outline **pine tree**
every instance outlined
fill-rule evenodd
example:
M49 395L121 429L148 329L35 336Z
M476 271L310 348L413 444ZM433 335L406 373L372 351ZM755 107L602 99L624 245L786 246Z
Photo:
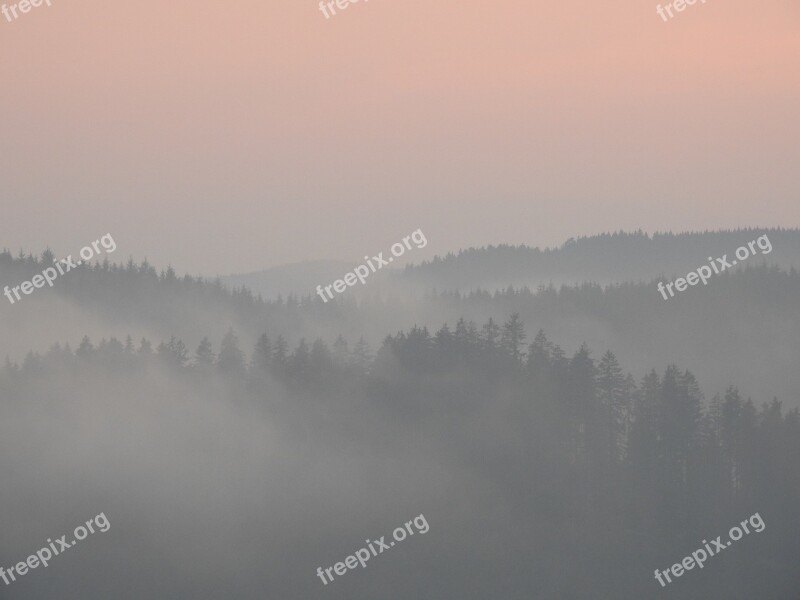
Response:
M721 408L720 436L723 453L723 458L727 473L733 490L738 489L741 483L737 463L740 452L738 429L742 408L742 401L738 389L731 385L725 393Z
M266 333L262 333L255 345L251 359L250 372L256 375L265 375L269 372L272 360L272 345Z
M333 373L334 369L334 363L332 354L323 340L318 338L313 342L309 357L310 370L314 377L323 381Z
M339 334L336 339L333 346L334 351L333 355L336 366L341 370L343 370L349 365L350 355L347 341Z
M497 341L500 334L500 328L491 317L490 317L487 323L482 327L481 334L481 340L485 354L491 356L495 354L498 346Z
M463 356L468 345L468 330L467 325L463 317L460 317L456 324L454 335L454 340L459 351Z
M203 373L210 373L213 369L215 357L211 344L207 337L204 337L196 350L194 363L196 371Z
M550 344L543 330L539 329L533 341L528 348L527 365L529 371L536 377L541 377L546 374L550 367Z
M626 411L626 382L621 368L614 354L609 349L601 358L597 366L597 394L604 420L606 451L615 461L621 457L624 445L624 422Z
M359 373L367 374L369 366L372 360L372 354L369 344L364 339L362 335L353 350L352 357L352 363Z
M239 346L239 340L230 327L221 342L219 355L217 361L218 369L224 374L229 376L238 377L242 376L245 371L245 366L244 355Z
M567 404L576 428L573 434L573 446L576 458L587 464L590 451L593 452L601 445L598 422L599 420L596 399L595 383L596 369L587 346L584 342L569 362L569 374Z
M153 355L152 345L149 340L143 337L140 342L140 346L136 353L142 358L145 359Z
M520 318L519 314L515 312L511 314L510 318L503 326L501 337L500 346L504 353L512 358L516 363L521 363L522 355L520 349L523 345L526 338L524 330L524 325Z
M288 344L281 334L276 340L271 363L271 372L277 377L282 377L286 372L288 364Z
M301 382L305 382L309 380L309 366L310 362L308 346L304 339L301 339L297 347L288 360L287 369L288 374L294 381Z
M165 364L175 368L182 368L186 363L188 359L188 350L182 340L174 338L176 336L171 336L170 340L166 345L162 341L157 348L156 354L163 360Z
M91 357L94 352L94 348L88 336L84 336L81 341L79 346L75 353L79 358L83 359L87 359Z

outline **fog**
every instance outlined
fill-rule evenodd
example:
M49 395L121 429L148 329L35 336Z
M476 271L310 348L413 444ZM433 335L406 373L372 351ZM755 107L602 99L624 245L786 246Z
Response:
M461 600L796 599L800 590L800 325L799 80L796 0L634 3L626 0L535 2L330 1L140 2L8 0L0 5L0 475L0 600L221 600ZM82 260L64 273L62 257ZM740 260L717 274L721 258ZM688 275L709 272L700 285Z
M762 409L750 419L744 400L728 390L721 413L695 387L693 376L666 369L657 400L641 371L632 371L637 383L624 383L599 348L564 359L554 344L529 331L525 343L511 320L498 329L503 341L490 346L491 329L470 330L454 323L432 335L413 328L361 356L352 339L349 347L289 346L285 359L272 339L265 342L269 353L242 356L235 334L215 343L211 362L156 337L152 355L140 342L128 347L112 340L84 342L73 352L56 349L28 357L19 368L7 365L0 378L0 454L4 473L1 565L11 568L55 539L102 512L111 524L109 532L94 534L3 588L7 598L265 597L334 598L584 597L613 598L654 594L653 568L664 568L757 510L766 522L765 532L747 537L708 567L686 577L679 598L704 598L715 591L786 595L798 582L789 565L797 545L799 420L779 409ZM318 575L374 541L422 515L430 526L324 585ZM653 400L666 417L652 423L665 437L649 437L647 408ZM605 411L633 424L633 430L606 424ZM693 421L679 407L688 402L706 415ZM727 460L736 465L739 483L726 481ZM654 463L647 458L650 448L660 448ZM671 486L647 478L658 472ZM515 358L517 343L527 359ZM677 397L669 384L677 375ZM689 470L676 477L676 465Z

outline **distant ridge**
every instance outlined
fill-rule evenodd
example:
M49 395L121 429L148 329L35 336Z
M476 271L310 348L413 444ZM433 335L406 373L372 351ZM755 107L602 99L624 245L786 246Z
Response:
M641 231L629 233L619 232L570 239L559 247L541 249L524 245L502 245L467 249L406 267L401 277L425 288L469 290L527 286L534 287L552 282L556 284L594 282L603 284L652 280L660 275L683 275L708 261L708 257L733 256L736 248L766 234L773 247L772 253L762 255L760 250L747 264L775 264L783 268L800 268L800 229L766 228L752 228L727 231L647 234Z
M260 294L265 299L270 300L291 295L302 296L313 294L317 285L329 284L333 281L342 277L345 272L352 270L353 265L345 261L327 260L317 260L278 266L260 271L241 274L234 274L220 277L220 281L229 288L237 288L246 287L256 294Z

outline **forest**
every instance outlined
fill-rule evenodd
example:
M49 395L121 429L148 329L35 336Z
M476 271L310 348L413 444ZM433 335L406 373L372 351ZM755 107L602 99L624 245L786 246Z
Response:
M128 532L118 550L139 568L154 569L140 557L153 555L165 597L251 597L253 590L269 589L282 597L319 597L315 568L341 558L343 548L362 543L354 532L382 531L402 515L425 513L432 533L393 552L391 566L370 565L370 574L414 572L370 593L375 598L540 597L581 598L589 588L599 597L788 598L796 591L800 492L800 384L796 372L800 274L791 266L758 263L720 276L706 287L663 302L654 287L657 280L549 284L462 289L401 287L416 269L459 267L449 258L399 272L359 294L324 304L310 293L265 299L249 290L140 263L82 265L13 308L15 318L4 320L4 361L0 370L0 462L6 480L0 499L33 528L37 512L24 493L46 476L65 495L70 518L82 516L85 496L104 499L96 508ZM766 524L765 533L745 538L720 559L662 589L653 575L758 511ZM26 280L55 257L0 253L3 281ZM339 600L363 593L363 580L352 576L325 587L325 597ZM160 506L155 523L138 514L139 506ZM30 579L41 595L49 594L47 579ZM503 248L474 251L503 261ZM194 547L184 558L171 539ZM28 469L15 466L20 452L30 457ZM449 573L447 589L438 588L442 572ZM103 595L100 579L88 593ZM103 552L85 543L80 552ZM152 546L152 528L163 544Z
M780 534L798 526L795 508L800 500L800 415L797 408L786 410L777 398L745 399L733 385L705 399L692 372L673 364L633 376L624 370L610 349L597 356L584 344L570 357L540 329L530 341L518 313L501 324L490 319L481 325L461 319L432 333L418 325L385 338L374 354L362 337L352 344L339 335L330 346L321 339L300 341L292 350L282 334L273 339L261 333L251 351L245 353L234 330L228 330L217 348L205 336L193 352L174 335L167 341L102 339L96 345L86 336L75 350L57 344L44 354L29 353L19 366L7 360L0 381L5 410L34 400L44 381L60 380L71 390L85 378L107 380L136 388L157 374L201 390L212 380L225 382L220 402L231 402L270 419L283 420L296 410L314 410L323 404L328 414L338 411L352 419L348 427L367 426L375 419L391 421L401 428L391 435L408 435L424 446L434 443L434 438L492 414L489 426L456 434L454 461L500 493L509 513L498 524L516 553L511 563L523 560L527 552L562 552L581 567L566 581L553 571L535 573L536 584L576 590L601 574L614 589L650 595L649 572L701 541L758 510L772 530L769 544L738 549L739 557L723 564L730 582L729 597L749 597L774 585L777 598L782 579L765 577L755 582L736 566L755 559L776 571L792 571L799 541ZM640 573L617 578L604 571L617 561L636 566ZM516 594L534 584L532 573L517 573ZM276 402L271 382L279 382L288 400ZM605 535L625 540L608 549ZM555 530L541 525L540 521L560 524Z

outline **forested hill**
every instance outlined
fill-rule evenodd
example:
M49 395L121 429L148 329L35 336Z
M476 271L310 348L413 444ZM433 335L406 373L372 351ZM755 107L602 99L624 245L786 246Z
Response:
M490 289L526 285L534 287L551 281L557 284L589 282L606 283L632 281L648 281L662 274L682 276L708 262L708 257L733 256L737 248L766 234L774 250L764 254L757 247L755 256L745 262L775 264L785 268L800 266L800 229L772 228L690 233L658 233L651 235L641 232L603 234L569 240L558 248L545 248L505 245L471 248L408 267L403 272L402 278L430 288L467 290L479 288Z
M7 356L19 363L29 351L46 352L56 341L77 347L85 334L96 340L132 335L135 340L146 337L156 345L174 336L195 349L205 335L216 345L231 327L250 349L260 334L283 335L291 345L320 338L331 344L340 333L353 344L362 336L375 349L387 335L417 324L435 331L445 322L454 322L461 316L481 324L491 317L501 323L516 311L533 331L543 329L572 353L585 341L599 352L612 347L622 363L635 372L670 363L685 364L695 372L702 389L711 396L728 385L737 385L746 396L776 397L795 407L800 399L799 346L800 274L794 269L783 270L751 262L742 269L712 277L707 286L698 285L664 301L656 289L656 279L603 287L591 284L535 289L504 289L499 292L428 292L410 303L401 290L393 295L368 282L358 300L354 288L326 305L311 291L304 296L265 302L246 290L230 291L219 283L188 276L178 277L171 268L159 271L146 262L140 263L83 265L13 305L4 300L0 309L0 360ZM0 252L0 283L14 286L40 272L53 261L50 255L16 257ZM699 252L699 256L730 254L732 244L718 252ZM774 236L772 257L779 251L781 235ZM25 339L22 347L13 340Z
M582 346L570 354L513 315L505 323L456 321L432 331L416 326L386 337L373 359L362 344L300 342L292 351L283 338L262 335L248 357L232 332L218 346L205 339L193 354L179 339L159 344L84 339L75 351L60 346L0 369L0 453L10 458L23 434L37 469L5 469L12 479L4 490L23 490L28 478L65 472L100 489L109 514L122 514L121 499L153 499L179 515L196 508L199 497L216 509L236 482L248 486L248 499L235 506L245 532L270 521L272 535L252 536L247 547L293 577L265 577L274 598L322 598L308 564L295 558L340 545L341 531L324 529L325 522L350 525L380 506L394 507L394 496L375 502L370 490L393 490L400 499L408 489L449 534L423 557L429 566L412 578L435 590L441 573L456 569L458 586L452 595L427 596L409 588L369 598L657 598L651 571L757 510L767 525L763 538L752 536L730 551L730 567L720 560L708 567L726 570L700 591L673 596L683 600L751 598L776 600L794 598L800 494L800 414L761 394L749 400L733 386L705 399L691 370L670 364L630 376L613 354ZM225 531L205 537L196 538L216 561L233 547ZM521 593L496 595L496 581L470 575L504 570ZM176 521L170 517L149 525L139 510L124 523L170 531ZM283 520L263 515L265 506L298 507ZM320 525L318 535L292 535L311 518ZM601 580L615 589L613 595L584 594ZM158 485L142 486L142 470L154 466ZM271 555L264 542L280 537L289 541ZM55 451L43 452L58 431L66 433ZM343 492L366 485L357 505ZM121 482L96 484L96 475L111 473ZM760 577L745 566L763 564L772 569ZM176 492L189 487L193 502L181 501ZM563 591L542 597L530 592L544 588ZM476 567L475 549L486 546L486 555ZM359 597L342 587L335 600ZM139 571L121 569L118 577L136 577ZM35 505L26 494L14 506ZM197 529L192 519L176 531ZM85 492L65 499L84 503ZM105 451L87 453L87 444Z

